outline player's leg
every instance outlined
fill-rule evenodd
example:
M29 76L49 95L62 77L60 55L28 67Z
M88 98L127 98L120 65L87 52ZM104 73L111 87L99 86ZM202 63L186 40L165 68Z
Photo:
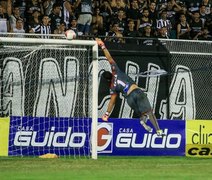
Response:
M151 132L154 130L149 126L146 124L147 120L147 116L146 115L142 115L140 118L140 123L144 128L146 131Z
M127 99L127 102L130 107L134 110L136 114L140 115L140 123L144 128L146 131L151 132L152 132L152 128L146 124L147 118L145 115L140 112L138 101L139 102L138 98L137 100L137 93L139 92L134 91L132 92L128 95L126 99Z
M149 116L149 119L151 123L156 131L158 135L163 135L163 131L160 128L158 124L158 122L152 110L152 108L150 104L149 100L146 94L141 90L139 92L139 96L137 97L139 101L139 104L138 105L140 109L140 113L141 111L144 115L144 113Z
M157 120L152 110L146 113L149 115L149 119L152 124L154 127L158 136L164 136L165 135L161 129L160 128Z
M155 116L152 111L151 109L150 111L146 113L149 117L149 119L156 131L159 130L160 130L157 120Z

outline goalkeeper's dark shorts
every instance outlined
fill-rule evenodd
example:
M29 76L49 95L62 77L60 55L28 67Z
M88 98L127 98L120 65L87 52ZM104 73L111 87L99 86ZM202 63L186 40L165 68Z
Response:
M126 97L128 105L132 108L139 117L143 114L150 111L152 108L148 99L146 93L145 93L139 88L134 89L127 97Z

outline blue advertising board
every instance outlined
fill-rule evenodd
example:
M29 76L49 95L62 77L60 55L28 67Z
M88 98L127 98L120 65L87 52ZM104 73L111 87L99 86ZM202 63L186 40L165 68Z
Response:
M80 155L84 154L86 155L90 154L90 148L89 143L91 131L90 127L91 119L87 118L54 118L50 118L44 117L46 118L38 117L40 118L30 117L11 117L10 125L9 146L9 150L8 155L40 155L48 153L54 153L58 155Z
M166 136L162 137L158 137L154 130L153 133L148 133L140 124L139 120L133 119L109 119L109 122L105 123L100 122L98 128L98 146L99 154L107 155L130 156L181 156L185 156L185 121L181 120L159 120L159 124L166 134ZM148 122L147 124L151 126Z
M26 156L31 155L35 156L50 153L54 153L61 156L66 155L90 155L90 150L91 118L84 119L80 118L52 118L18 117L10 117L9 148L8 155L22 155ZM100 118L99 120L97 129L98 133L98 144L97 149L99 155L130 156L185 156L185 121L181 120L160 120L159 124L166 134L166 137L158 137L155 132L151 133L146 132L140 124L139 119L116 119L110 118L108 122L103 122ZM151 126L149 122L147 123Z

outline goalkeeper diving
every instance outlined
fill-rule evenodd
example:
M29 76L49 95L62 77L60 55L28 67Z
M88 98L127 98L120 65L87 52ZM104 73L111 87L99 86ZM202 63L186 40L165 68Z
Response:
M126 99L128 104L135 112L140 118L140 123L144 128L145 130L149 132L153 132L152 128L146 124L147 120L148 117L156 132L158 136L165 136L164 132L160 129L158 122L153 112L152 108L148 99L146 93L145 94L130 77L121 71L112 57L106 47L104 43L101 39L96 38L96 41L103 51L105 56L109 62L111 66L112 73L108 71L104 71L102 75L107 81L110 85L110 94L111 96L110 101L107 108L107 112L103 115L102 120L104 121L108 121L108 119L115 105L118 94L121 93Z

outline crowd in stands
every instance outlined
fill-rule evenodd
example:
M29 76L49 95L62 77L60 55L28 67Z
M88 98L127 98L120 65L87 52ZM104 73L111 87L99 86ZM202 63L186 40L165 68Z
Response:
M23 37L23 33L34 33L43 34L42 38L49 38L48 34L64 34L67 29L73 29L78 36L104 37L104 41L110 41L118 43L139 43L139 38L143 39L160 38L199 40L212 40L212 0L127 0L0 0L0 33L9 33L7 32L17 33L17 36ZM144 41L142 39L142 43L147 45L152 42L148 40Z

